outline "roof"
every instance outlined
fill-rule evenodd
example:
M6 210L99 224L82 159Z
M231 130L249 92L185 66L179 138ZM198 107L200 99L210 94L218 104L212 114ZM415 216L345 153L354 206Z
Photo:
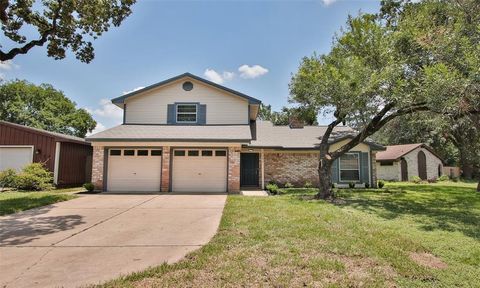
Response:
M281 149L313 149L318 148L320 142L320 138L325 132L328 126L305 126L302 128L291 128L288 126L278 126L269 121L257 121L252 130L253 138L254 138L248 146L251 147ZM348 138L354 138L355 132L352 128L345 126L336 126L333 131L329 141L331 143L335 143ZM384 147L371 141L365 141L363 142L375 150L383 150Z
M376 160L379 161L394 161L398 160L405 155L414 150L417 148L421 147L426 149L433 154L443 162L442 158L430 147L427 145L423 143L416 143L412 144L408 144L396 145L385 146L387 150L377 153L376 156Z
M199 142L249 142L251 139L251 133L249 125L133 125L123 124L87 137L87 141L175 141L184 142L188 141Z
M43 129L35 128L10 122L6 121L0 120L0 123L3 124L19 129L31 131L32 132L41 134L53 137L60 141L61 142L73 142L81 144L90 145L90 143L86 142L87 141L83 138L78 137L61 133L48 131Z
M188 77L214 87L248 100L250 104L259 104L262 102L257 99L242 93L226 87L210 81L200 77L187 72L163 81L154 84L141 89L137 90L116 98L112 99L112 103L116 104L120 104L124 103L124 100L130 97L135 96L139 94L158 87L171 83L180 79Z

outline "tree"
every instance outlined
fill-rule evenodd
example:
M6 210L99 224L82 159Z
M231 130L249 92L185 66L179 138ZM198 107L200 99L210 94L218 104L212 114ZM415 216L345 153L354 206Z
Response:
M46 0L42 1L26 0L0 0L0 19L4 36L18 46L7 50L0 50L0 61L10 60L19 55L28 53L34 46L42 46L47 43L47 55L56 59L65 59L66 50L70 50L75 53L77 59L88 64L94 57L94 49L91 41L96 39L109 29L112 25L116 27L120 25L125 18L131 14L131 7L136 0L111 0L107 1L95 0L84 1L66 0ZM23 32L32 28L38 32L38 39L27 39ZM0 47L4 48L5 43Z
M51 85L43 84L39 86L21 80L17 80L0 84L0 120L11 122L36 128L44 129L49 131L62 133L79 137L85 137L86 133L90 132L96 127L96 122L86 110L81 108L76 108L76 104L67 98L62 91L54 89Z
M287 107L283 107L281 111L272 111L271 105L267 105L261 104L259 110L258 119L262 120L271 121L275 125L289 125L292 117L301 121L307 125L317 125L317 112L311 107L295 107L291 108Z
M319 143L319 171L320 187L317 198L332 198L330 171L334 161L376 132L397 117L427 111L454 120L480 111L479 65L480 61L479 29L480 11L478 1L471 0L459 1L440 1L428 0L417 3L391 0L382 2L382 10L378 15L368 14L348 18L346 27L335 40L331 52L325 55L306 57L302 60L298 71L292 78L290 85L291 100L304 107L312 107L325 114L333 115L334 119L328 126ZM357 128L357 132L352 134L345 144L336 150L330 151L330 143L335 127L343 122Z

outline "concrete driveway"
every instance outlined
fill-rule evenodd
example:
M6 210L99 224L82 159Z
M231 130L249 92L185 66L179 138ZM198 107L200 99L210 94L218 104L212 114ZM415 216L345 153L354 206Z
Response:
M207 243L217 231L227 195L100 195L84 195L76 199L7 216L0 217L0 287L73 287L101 282L166 262L171 263L178 261L188 253Z

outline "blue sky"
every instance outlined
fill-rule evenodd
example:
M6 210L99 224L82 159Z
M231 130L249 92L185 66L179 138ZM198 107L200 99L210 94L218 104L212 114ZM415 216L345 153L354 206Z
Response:
M88 108L99 123L98 130L120 124L122 111L110 104L109 100L135 88L146 86L185 72L189 72L204 77L261 100L277 110L287 104L290 77L297 69L301 58L316 52L321 54L329 52L334 34L343 26L348 15L356 15L360 12L378 12L379 1L368 0L266 1L166 1L140 0L133 8L133 14L118 28L113 28L94 43L96 57L90 65L82 63L69 54L66 59L57 61L46 56L45 47L35 48L28 54L16 57L13 62L0 64L0 73L4 79L25 79L36 84L48 83L61 90L81 107Z

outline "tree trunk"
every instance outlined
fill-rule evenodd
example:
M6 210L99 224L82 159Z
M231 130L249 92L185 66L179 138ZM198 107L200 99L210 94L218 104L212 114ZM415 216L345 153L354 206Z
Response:
M320 199L328 199L333 197L332 183L331 178L331 164L327 159L323 159L326 161L323 161L324 164L320 166L318 170L319 176L319 191L315 198Z
M477 187L477 192L480 192L480 177L479 180Z

